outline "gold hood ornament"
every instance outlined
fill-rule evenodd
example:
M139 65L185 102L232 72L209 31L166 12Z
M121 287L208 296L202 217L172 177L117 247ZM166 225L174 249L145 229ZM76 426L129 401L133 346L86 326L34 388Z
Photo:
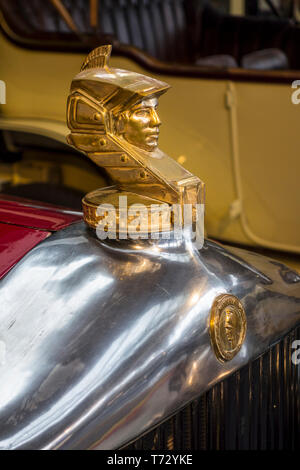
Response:
M111 51L111 45L99 46L89 54L83 64L80 73L75 76L72 82L67 105L67 123L71 132L67 138L69 143L87 154L90 159L105 170L115 185L88 193L83 200L83 210L86 223L95 229L102 217L97 212L98 205L106 205L108 212L113 205L116 210L118 228L121 232L122 207L119 202L119 196L127 196L127 204L142 204L147 207L165 203L166 207L176 204L180 206L183 215L184 204L198 205L204 203L204 185L201 181L164 153L158 147L158 141L160 121L157 112L158 98L169 89L169 85L156 79L131 71L109 68L108 63ZM155 224L151 218L148 232L163 232L164 228L161 222ZM169 215L171 226L175 216ZM196 219L196 214L193 208L192 219Z

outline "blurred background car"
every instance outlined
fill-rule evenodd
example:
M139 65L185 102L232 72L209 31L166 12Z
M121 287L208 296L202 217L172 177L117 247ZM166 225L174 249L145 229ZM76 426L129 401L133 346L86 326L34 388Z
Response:
M66 205L79 209L81 196L88 190L107 184L107 179L92 165L78 157L78 153L65 145L65 102L68 84L84 55L96 45L110 41L113 45L112 65L160 76L174 87L161 103L160 112L163 121L169 124L162 127L160 146L188 169L205 180L207 189L206 226L208 236L225 241L293 253L298 263L300 250L299 188L298 177L298 125L299 107L292 102L292 84L299 76L298 38L300 38L298 2L172 0L138 1L47 1L31 0L25 3L13 0L9 2L1 1L1 62L0 77L6 84L6 104L1 106L0 123L1 131L1 187L10 193Z
M288 261L298 267L300 248L298 128L299 107L292 102L293 84L298 78L300 66L298 48L300 34L298 2L250 1L158 0L70 1L0 1L1 17L1 58L0 79L6 83L6 103L0 109L1 147L1 188L11 194L58 203L80 210L80 199L85 192L107 184L107 177L65 144L65 102L70 81L86 53L99 44L109 42L113 44L112 65L159 76L174 88L161 102L160 113L163 121L169 124L162 127L160 146L189 170L205 180L207 189L206 226L208 236L227 242L273 250L280 252L290 252L294 254Z

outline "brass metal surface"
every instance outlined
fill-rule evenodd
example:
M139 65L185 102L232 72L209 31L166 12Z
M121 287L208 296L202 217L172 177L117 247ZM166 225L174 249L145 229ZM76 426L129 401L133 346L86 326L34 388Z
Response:
M112 50L109 44L95 49L86 58L79 74L73 79L67 106L67 124L71 131L67 139L69 143L86 153L91 160L104 169L115 185L115 190L111 200L109 192L102 193L105 204L113 204L116 210L119 211L116 201L116 193L121 196L130 193L134 203L140 203L141 198L145 200L147 206L151 198L157 203L170 205L177 204L181 206L183 218L185 204L195 205L204 203L204 185L199 178L188 171L158 148L159 127L161 123L157 110L159 98L170 86L162 81L138 73L125 70L108 68L108 61ZM97 223L97 216L94 201L90 203L91 198L89 194L83 201L83 212L89 216L84 220L93 228ZM158 231L150 222L149 232ZM100 189L97 195L99 205L102 200ZM192 222L196 222L196 211L192 216ZM172 227L172 218L170 214L170 225Z
M212 345L217 358L221 362L230 361L240 350L245 340L247 323L245 311L242 304L238 298L229 294L221 294L214 300L211 311L210 324L210 333Z
M170 216L171 218L170 208L168 204L163 205L156 199L126 191L122 191L120 200L120 193L115 185L110 187L103 188L90 192L84 197L82 202L84 219L88 226L94 229L99 228L100 231L109 232L112 226L114 230L110 232L110 238L115 238L117 227L119 237L127 239L128 227L135 225L139 234L138 238L143 237L148 238L148 227L151 228L151 232L158 233L167 232L170 228ZM142 213L141 218L137 221L135 212L130 213L130 207L136 208L139 206ZM115 218L115 222L108 225L106 224L110 219ZM102 206L102 212L99 211L99 206ZM145 226L147 228L146 232L142 232L143 227L145 231Z

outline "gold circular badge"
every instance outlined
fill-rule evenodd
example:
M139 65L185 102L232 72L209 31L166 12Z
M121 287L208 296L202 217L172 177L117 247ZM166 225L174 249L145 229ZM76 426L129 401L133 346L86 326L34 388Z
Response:
M210 324L210 333L212 345L217 358L219 361L223 362L231 360L239 351L245 339L247 322L244 308L238 298L229 294L222 294L215 298L211 309Z

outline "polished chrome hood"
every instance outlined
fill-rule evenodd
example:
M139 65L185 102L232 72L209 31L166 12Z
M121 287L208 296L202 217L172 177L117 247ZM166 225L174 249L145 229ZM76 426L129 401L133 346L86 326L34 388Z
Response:
M5 449L83 449L87 448L110 449L117 448L132 440L172 414L216 383L259 355L300 322L300 277L280 263L240 249L227 249L209 240L199 252L187 240L125 241L102 242L82 223L77 223L54 234L37 246L0 282L0 448ZM247 334L241 350L232 360L225 363L218 362L211 345L209 330L210 311L215 297L224 292L239 297L247 316Z

